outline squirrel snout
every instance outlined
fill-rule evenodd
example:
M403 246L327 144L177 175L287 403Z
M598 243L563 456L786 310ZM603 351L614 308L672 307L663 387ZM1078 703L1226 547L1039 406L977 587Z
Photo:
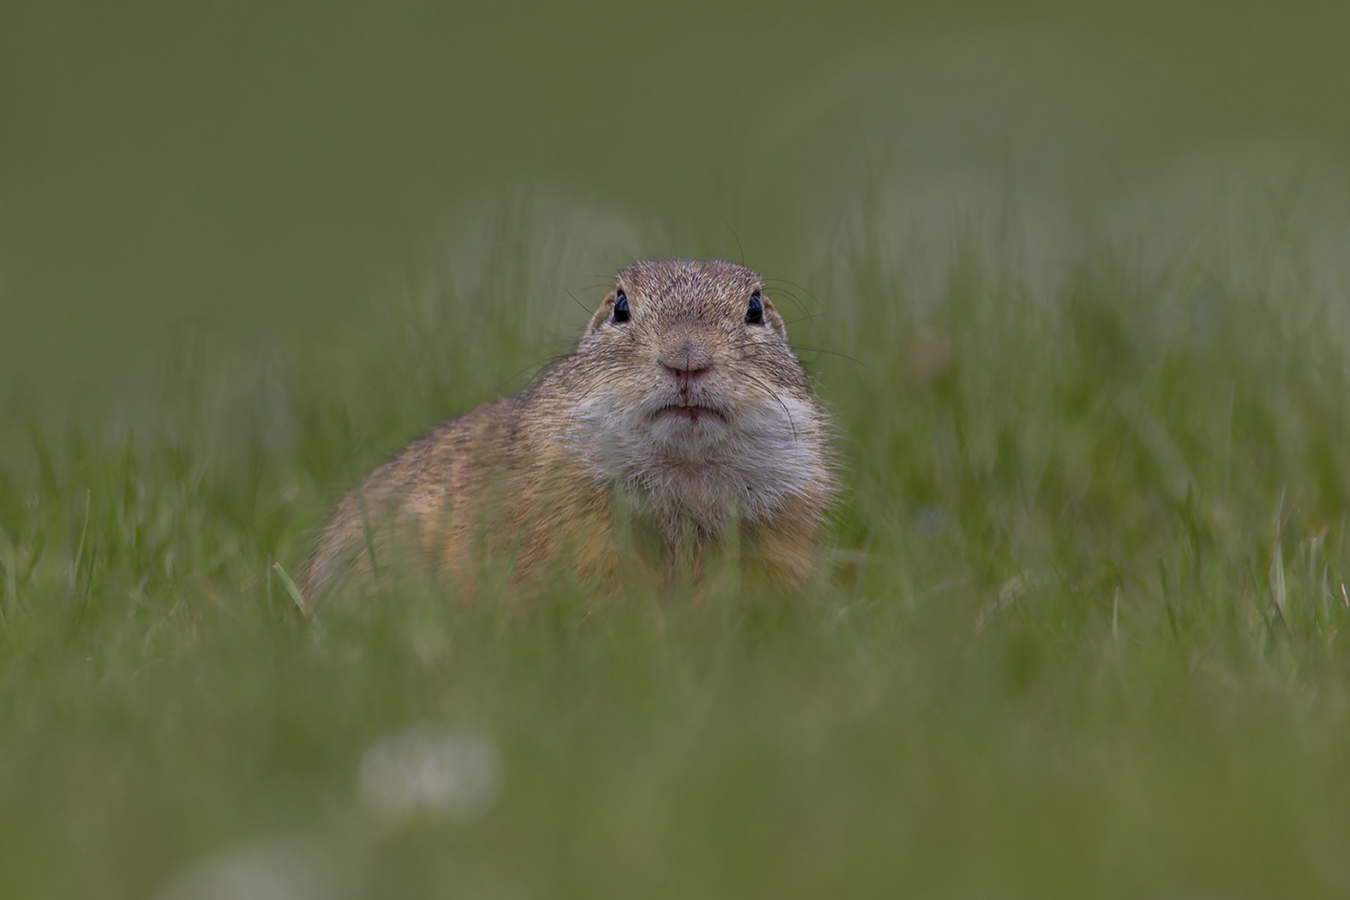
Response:
M673 377L682 382L699 378L711 370L711 365L704 366L695 368L691 367L686 368L684 365L672 365L664 360L659 360L661 367Z
M713 355L710 347L702 343L686 340L674 347L663 351L657 356L657 361L660 366L682 383L695 379L707 373L713 366Z

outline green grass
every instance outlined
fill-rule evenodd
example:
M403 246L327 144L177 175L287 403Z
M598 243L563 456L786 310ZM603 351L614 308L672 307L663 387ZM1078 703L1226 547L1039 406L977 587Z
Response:
M311 10L230 4L131 5L114 15L38 3L0 27L0 636L0 898L630 898L634 897L1247 898L1350 896L1350 534L1350 203L1345 10L1330 3L762 3L455 5L417 1ZM531 608L458 605L424 585L390 583L379 598L302 615L287 590L335 497L370 468L441 419L523 385L540 363L567 350L615 269L637 256L720 255L760 268L838 425L845 491L830 523L831 585L807 599L716 595L699 604L640 596L604 609L566 588ZM459 749L421 774L489 744L491 802L398 817L372 801L372 761L411 733Z
M247 867L270 852L369 897L898 896L938 897L1343 896L1350 887L1350 658L1345 649L1350 410L1345 327L1315 290L1271 256L1240 277L1205 249L1151 277L1114 259L1103 242L1036 290L1038 272L962 238L928 287L905 275L926 261L887 247L882 211L833 246L805 291L779 292L800 344L843 351L853 359L803 351L839 424L848 487L830 534L835 583L812 598L717 597L697 606L642 597L606 610L564 591L526 612L487 603L468 610L420 588L303 617L273 566L295 572L333 494L418 431L504 386L581 312L559 297L588 283L503 229L474 280L442 279L381 311L387 326L334 346L275 345L186 328L159 374L116 410L74 418L41 408L8 429L0 477L0 896L145 897L222 857ZM466 729L490 739L500 756L499 793L481 816L386 822L360 798L357 767L374 741L417 725Z

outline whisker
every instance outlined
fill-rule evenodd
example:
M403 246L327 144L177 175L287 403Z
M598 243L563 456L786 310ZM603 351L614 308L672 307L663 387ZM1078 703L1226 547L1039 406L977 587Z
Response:
M499 393L506 393L505 387L525 373L533 370L533 373L522 388L522 392L527 392L549 371L560 362L572 355L568 353L546 358L529 365L500 382L495 390Z
M771 277L764 280L765 284L773 284L786 285L799 290L807 296L813 299L815 298L808 289L799 283L786 279L775 277Z
M770 278L763 281L767 289L771 285L786 285L801 291L808 298L816 303L816 298L805 288L799 284L782 279ZM809 312L805 303L793 291L778 287L770 288L770 294L781 294L790 298L801 310L804 314Z
M806 352L826 354L844 359L859 365L871 372L870 367L853 357L840 352L820 348L798 345L793 345L793 349L794 353Z
M566 292L571 299L581 308L589 314L591 314L595 311L592 310L579 300L571 290L567 290Z
M778 394L771 387L761 380L754 376L747 373L742 373L744 377L760 386L780 405L788 419L789 424L792 435L793 442L796 443L798 439L794 421L791 412Z
M788 298L799 310L805 316L810 317L814 315L798 297L793 292L780 290L771 290L771 296L782 297Z
M785 326L791 326L803 322L807 322L824 316L826 314L823 311L819 313L808 314L792 320L785 320L784 322Z

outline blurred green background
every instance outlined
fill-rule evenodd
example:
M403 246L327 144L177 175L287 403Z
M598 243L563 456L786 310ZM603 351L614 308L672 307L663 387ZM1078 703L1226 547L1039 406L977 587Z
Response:
M418 268L462 204L508 186L548 187L663 227L654 253L728 252L738 237L750 263L801 282L814 273L799 244L880 180L942 174L991 178L998 186L1037 184L1094 203L1185 157L1255 141L1280 141L1339 166L1350 151L1350 119L1340 113L1350 65L1342 51L1347 16L1339 4L1171 3L1118 4L842 3L834 4L492 5L119 4L56 3L12 6L0 31L0 295L5 365L49 382L61 371L98 380L164 339L166 326L195 315L234 328L296 336L373 314L391 282Z
M499 5L51 4L0 11L0 897L1339 897L1350 893L1350 682L1347 518L1350 508L1350 14L1343 4L1194 3ZM470 609L424 585L392 584L376 602L300 615L284 591L338 492L436 421L515 388L572 341L615 270L638 256L722 255L761 270L837 424L846 492L830 523L831 584L809 599L730 595L604 607L566 587L528 611L490 601Z

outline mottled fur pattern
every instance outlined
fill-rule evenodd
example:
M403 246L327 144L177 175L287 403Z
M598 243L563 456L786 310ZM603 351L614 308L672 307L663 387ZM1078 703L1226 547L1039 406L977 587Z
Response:
M472 594L474 581L488 561L510 567L511 577L521 583L566 566L581 582L616 586L641 567L657 578L698 577L701 560L729 542L738 548L742 565L770 584L801 585L820 570L819 531L836 488L825 415L788 343L785 325L753 271L722 261L669 260L634 264L619 273L615 286L594 314L576 350L522 394L491 402L442 425L375 471L339 503L301 579L308 602L402 545ZM635 532L651 536L647 554L632 553ZM758 322L746 316L753 303L763 308Z

